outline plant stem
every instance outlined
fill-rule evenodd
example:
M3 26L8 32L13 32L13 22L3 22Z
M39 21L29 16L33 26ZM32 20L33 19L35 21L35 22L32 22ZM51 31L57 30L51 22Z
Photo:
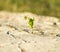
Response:
M32 29L32 35L33 33L33 27Z

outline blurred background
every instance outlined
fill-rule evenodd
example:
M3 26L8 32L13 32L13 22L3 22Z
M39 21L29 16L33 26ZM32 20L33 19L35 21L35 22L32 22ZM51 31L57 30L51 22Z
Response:
M31 12L35 14L47 16L54 16L60 18L60 0L0 0L0 11L4 11L17 12Z

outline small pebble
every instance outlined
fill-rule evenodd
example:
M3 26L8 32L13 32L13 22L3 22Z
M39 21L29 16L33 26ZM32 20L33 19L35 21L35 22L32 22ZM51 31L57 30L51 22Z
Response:
M60 37L60 35L58 34L55 36Z
M54 21L53 25L57 25L56 21L55 23Z
M8 30L7 33L8 34L10 34Z

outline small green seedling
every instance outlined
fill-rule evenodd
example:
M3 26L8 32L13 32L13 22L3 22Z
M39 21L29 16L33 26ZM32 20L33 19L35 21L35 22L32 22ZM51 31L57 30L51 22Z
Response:
M34 22L34 18L32 19L31 17L29 20L29 24L30 28L33 28Z
M32 34L33 32L33 28L34 22L34 18L29 18L26 16L24 18L26 21L28 19L28 23L30 28L32 29Z
M31 29L32 29L32 34L33 32L33 28L34 22L34 18L30 18L28 23Z

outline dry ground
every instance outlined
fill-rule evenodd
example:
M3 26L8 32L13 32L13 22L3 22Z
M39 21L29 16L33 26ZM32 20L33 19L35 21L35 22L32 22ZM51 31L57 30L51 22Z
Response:
M23 13L16 13L4 12L0 12L0 52L60 52L60 19L54 18L56 17L42 16L38 16L34 14L25 12ZM30 30L29 26L27 22L29 22L25 20L24 17L25 16L26 16L30 18L30 17L34 17L35 21L34 22L33 35L31 32L31 28Z

